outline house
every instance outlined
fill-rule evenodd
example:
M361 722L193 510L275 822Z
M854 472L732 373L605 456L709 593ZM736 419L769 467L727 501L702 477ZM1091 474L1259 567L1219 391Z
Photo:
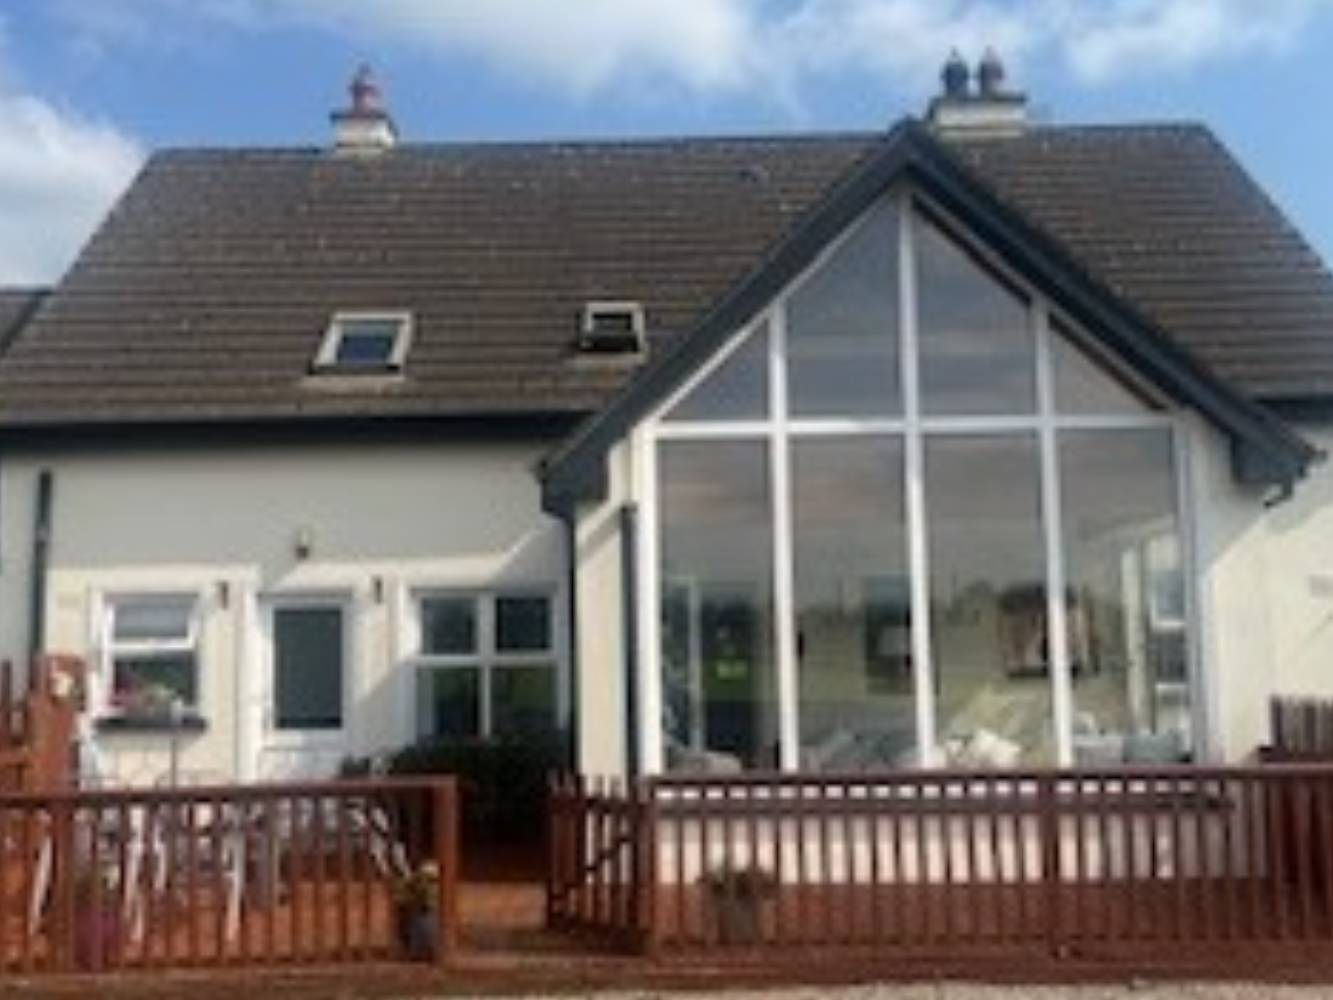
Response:
M991 59L977 75L953 61L927 116L866 133L498 144L401 143L372 79L360 75L327 148L167 150L156 154L50 294L6 296L0 390L0 654L20 660L36 649L81 654L91 666L86 720L101 768L118 780L153 783L168 769L241 779L330 773L344 756L392 749L423 735L494 736L563 727L585 773L1244 760L1265 737L1268 695L1333 693L1333 478L1320 460L1333 440L1333 279L1306 242L1203 125L1037 126Z

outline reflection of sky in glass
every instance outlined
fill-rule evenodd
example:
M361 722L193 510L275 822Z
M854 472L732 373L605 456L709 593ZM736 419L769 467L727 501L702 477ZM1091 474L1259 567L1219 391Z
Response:
M1026 304L983 270L937 227L919 217L913 228L917 255L920 363L923 411L933 414L1018 414L1035 412L1035 349Z
M766 322L743 343L667 414L667 419L697 421L748 419L761 419L768 415L768 360L769 342L768 327Z
M801 285L788 299L787 314L790 401L792 414L806 416L849 415L892 415L901 411L898 387L897 269L898 212L887 199L873 208L828 260Z

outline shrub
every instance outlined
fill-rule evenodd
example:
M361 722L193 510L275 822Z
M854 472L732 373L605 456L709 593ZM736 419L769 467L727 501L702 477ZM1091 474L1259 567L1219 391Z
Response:
M402 776L449 774L458 777L465 835L486 842L521 842L540 837L544 828L548 774L567 765L567 744L561 733L551 732L520 737L499 737L488 740L429 738L399 750L388 758L385 769L388 774Z

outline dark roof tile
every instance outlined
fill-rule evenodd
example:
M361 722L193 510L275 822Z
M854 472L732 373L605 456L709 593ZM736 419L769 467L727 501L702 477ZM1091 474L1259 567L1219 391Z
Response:
M0 423L354 415L433 415L593 410L624 382L629 369L583 365L570 353L582 302L598 297L643 301L655 349L685 331L857 162L878 146L881 134L862 134L576 143L408 145L376 158L342 157L317 149L167 151L155 156L0 362ZM1166 330L1200 360L1247 393L1268 396L1333 392L1333 280L1305 243L1206 130L1197 126L1040 129L1018 138L952 145L967 170L1083 262L1092 275ZM333 311L368 308L411 309L415 335L402 380L328 388L307 377L310 363Z

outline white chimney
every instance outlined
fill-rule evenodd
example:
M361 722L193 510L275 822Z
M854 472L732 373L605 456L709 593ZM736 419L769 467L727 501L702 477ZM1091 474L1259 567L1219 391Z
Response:
M928 124L944 138L1002 138L1020 135L1028 128L1027 99L1024 93L1006 90L1004 86L1005 68L993 50L988 49L976 70L977 90L970 90L971 72L956 51L952 53L942 72L943 92L931 101L927 114Z
M336 152L355 154L373 154L389 150L396 144L397 130L383 103L382 93L369 67L363 64L357 71L348 87L352 103L346 109L334 111L330 116L334 127L334 147Z

